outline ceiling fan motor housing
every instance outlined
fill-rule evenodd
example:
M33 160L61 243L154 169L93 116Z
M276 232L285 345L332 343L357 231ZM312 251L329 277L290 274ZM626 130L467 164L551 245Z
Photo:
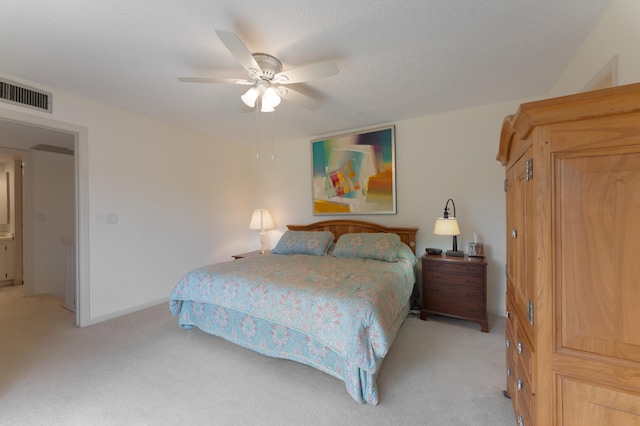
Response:
M273 56L267 54L259 53L254 53L253 56L257 63L261 69L259 70L251 70L255 71L255 75L250 76L255 80L266 80L271 81L277 73L280 73L282 69L282 63L278 59Z

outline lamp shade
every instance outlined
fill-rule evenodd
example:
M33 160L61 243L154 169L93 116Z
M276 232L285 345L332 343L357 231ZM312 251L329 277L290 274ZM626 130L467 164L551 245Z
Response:
M263 230L270 229L274 228L274 224L271 216L268 210L264 209L255 209L252 216L249 229L259 230Z
M440 218L436 219L433 233L436 235L460 235L460 231L457 220L453 216L448 218Z

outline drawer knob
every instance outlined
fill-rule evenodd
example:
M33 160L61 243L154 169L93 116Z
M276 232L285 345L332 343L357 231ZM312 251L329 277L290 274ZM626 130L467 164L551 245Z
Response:
M507 339L506 338L505 343L506 348L510 348L510 341L511 340Z
M516 228L513 228L511 232L512 238L517 238L517 232Z
M510 319L510 312L508 311L506 311L505 316L506 319Z
M510 377L512 373L511 370L510 366L509 368L508 366L506 373L508 377Z
M523 383L521 379L518 379L517 382L517 390L520 391L523 389Z
M522 354L523 350L523 347L521 342L518 342L517 345L517 352L520 354Z
M518 416L517 418L518 426L524 426L524 420L522 416Z

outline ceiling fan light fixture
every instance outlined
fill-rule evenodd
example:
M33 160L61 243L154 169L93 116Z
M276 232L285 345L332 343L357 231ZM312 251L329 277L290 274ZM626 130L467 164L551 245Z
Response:
M261 112L273 112L275 111L274 106L267 103L263 102L261 108Z
M281 99L274 88L272 87L268 87L264 92L263 97L262 95L263 104L266 103L270 104L273 108L279 105L281 101Z
M258 92L255 87L251 87L246 93L241 96L241 99L247 106L252 108L255 107L256 101L258 96Z
M317 109L320 104L316 99L292 88L288 90L280 85L303 83L308 81L333 76L340 72L335 62L321 62L282 71L282 62L273 56L263 53L252 53L237 35L229 31L215 30L218 36L227 49L236 59L248 73L248 78L242 79L237 79L217 77L202 78L194 77L178 77L179 81L190 83L228 83L253 86L241 98L244 104L251 108L255 108L258 103L264 112L272 111L279 105L281 95L285 100L312 110ZM271 94L264 93L268 90L275 93Z

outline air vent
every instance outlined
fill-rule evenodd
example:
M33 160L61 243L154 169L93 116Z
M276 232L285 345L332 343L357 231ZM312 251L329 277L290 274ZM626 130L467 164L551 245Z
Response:
M23 106L37 110L52 113L52 94L27 86L16 83L8 80L0 79L0 101L11 104Z

